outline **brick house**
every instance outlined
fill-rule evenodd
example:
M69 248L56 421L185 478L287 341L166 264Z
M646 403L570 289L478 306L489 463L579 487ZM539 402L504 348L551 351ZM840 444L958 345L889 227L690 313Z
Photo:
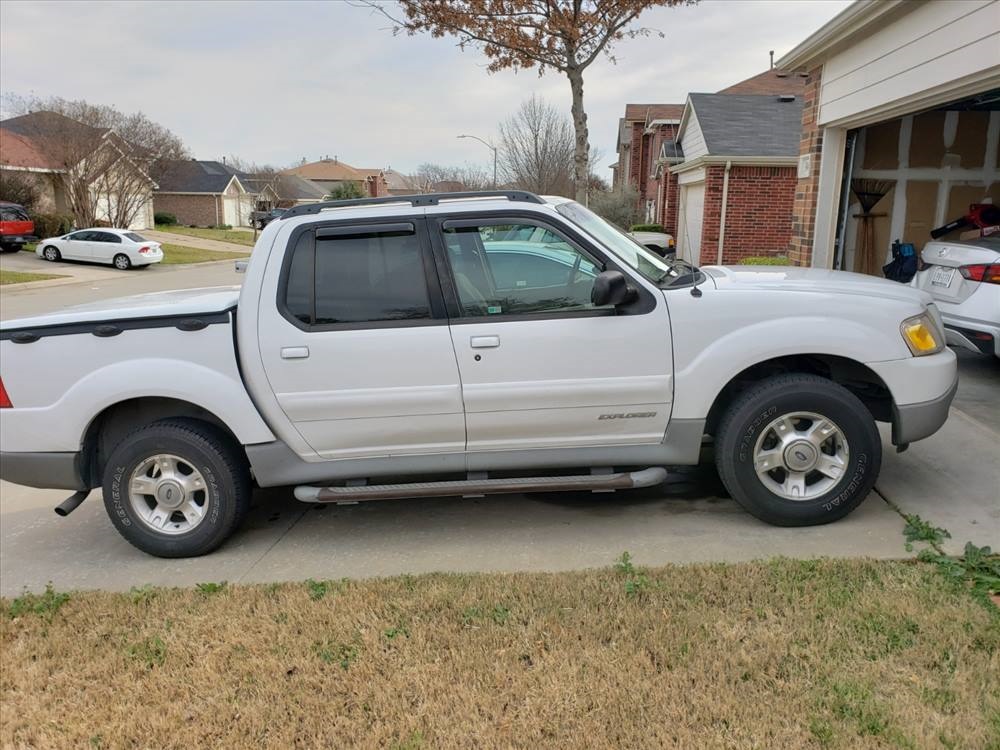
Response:
M646 223L669 224L664 207L668 200L664 193L666 189L662 172L657 166L663 144L674 140L684 108L684 104L627 104L624 117L619 120L619 130L617 142L618 161L612 167L612 189L619 189L626 183L634 187L638 193L639 208Z
M790 241L802 105L801 99L792 94L690 94L678 133L679 159L669 166L670 177L677 176L677 253L695 264L736 263L747 256L784 254Z
M794 201L797 134L794 118L801 115L804 76L771 69L728 87L715 94L691 94L684 105L626 105L626 116L620 120L618 144L619 161L612 166L614 188L627 182L639 192L640 205L647 222L659 224L676 239L681 253L700 262L734 262L749 255L784 253L791 235L791 208ZM711 254L702 253L703 248L711 248Z
M250 176L239 172L230 166L218 161L203 161L191 159L171 161L164 166L153 200L155 211L173 214L182 225L213 226L225 224L232 226L249 226L251 213L255 207L257 196L248 182L242 182Z
M283 173L296 175L310 181L326 194L338 186L348 183L353 183L368 197L380 197L390 195L389 187L382 169L367 169L357 168L333 158L326 157L317 161L308 163L304 159L302 164L284 171Z
M885 0L881 2L854 2L779 60L778 65L807 75L801 126L793 232L788 255L794 264L880 274L894 240L913 243L919 250L930 238L929 231L964 215L971 203L1000 202L1000 3L990 0L915 3ZM879 181L884 192L867 217L875 243L862 242L861 207L852 186L855 180Z

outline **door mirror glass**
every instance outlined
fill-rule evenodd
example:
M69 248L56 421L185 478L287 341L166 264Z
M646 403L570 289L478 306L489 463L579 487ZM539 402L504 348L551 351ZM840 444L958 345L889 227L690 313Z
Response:
M591 293L592 304L596 306L603 306L607 305L616 306L633 301L636 296L636 291L628 285L626 278L620 271L608 270L600 273L595 279Z

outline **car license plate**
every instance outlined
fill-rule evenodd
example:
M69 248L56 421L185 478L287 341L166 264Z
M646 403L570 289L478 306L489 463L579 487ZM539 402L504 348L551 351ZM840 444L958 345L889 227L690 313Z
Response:
M939 266L932 272L931 283L933 286L946 287L950 286L955 273L956 268L948 268Z

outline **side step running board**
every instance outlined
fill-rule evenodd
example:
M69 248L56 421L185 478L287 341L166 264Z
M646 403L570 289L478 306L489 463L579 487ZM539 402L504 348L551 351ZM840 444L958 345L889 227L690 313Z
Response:
M663 482L667 476L666 468L656 467L628 473L565 476L489 479L355 486L335 486L327 487L299 486L294 489L295 497L302 502L317 503L357 502L361 501L443 496L454 496L591 490L604 491L654 486Z

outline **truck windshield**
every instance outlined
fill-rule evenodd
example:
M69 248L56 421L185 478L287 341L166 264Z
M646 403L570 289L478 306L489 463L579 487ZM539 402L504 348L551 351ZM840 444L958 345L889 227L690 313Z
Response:
M578 203L574 202L567 202L555 206L557 211L589 234L608 248L621 260L653 283L670 285L675 282L690 282L697 270L683 261L669 261L654 254L620 229Z

